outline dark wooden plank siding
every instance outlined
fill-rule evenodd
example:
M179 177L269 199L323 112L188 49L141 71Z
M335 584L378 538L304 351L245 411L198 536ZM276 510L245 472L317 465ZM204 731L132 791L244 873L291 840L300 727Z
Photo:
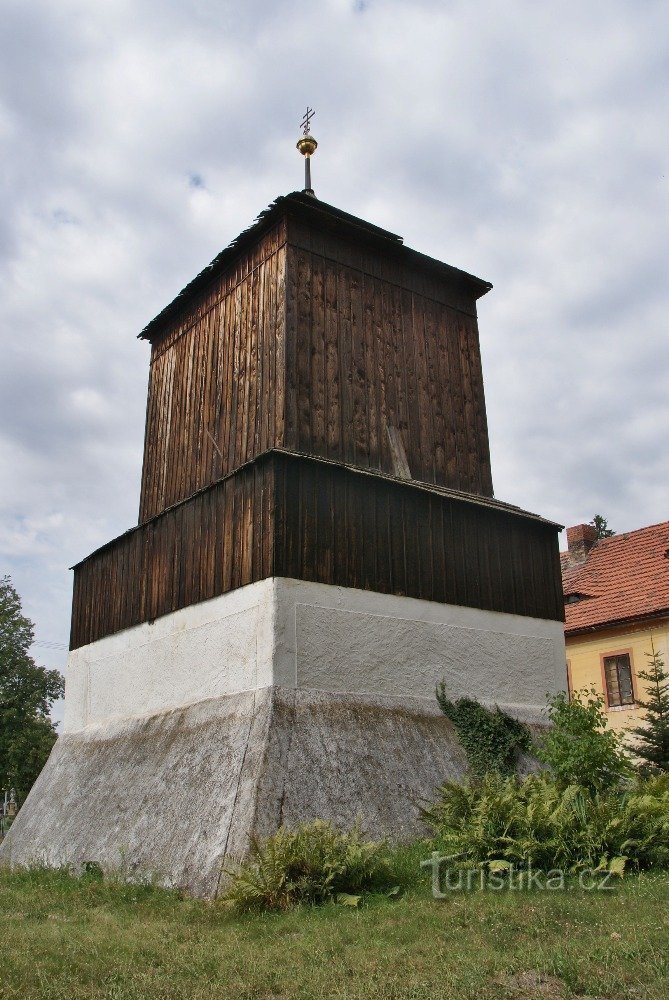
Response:
M412 479L486 495L493 495L474 292L435 272L414 253L399 259L397 244L369 246L353 226L340 233L320 232L317 225L284 217L206 287L189 299L153 338L139 521L145 521L275 446L390 473L408 464Z
M375 475L357 472L340 465L272 451L114 541L75 567L71 648L271 576L281 576L562 621L563 610L556 529L535 519Z
M153 343L149 384L139 521L144 521L282 442L283 414L283 357L285 338L285 225L283 221L194 301Z
M73 649L108 635L272 575L274 519L273 469L271 460L266 459L251 464L116 539L75 567L71 640Z
M481 289L476 293L467 275L459 274L463 280L459 281L457 272L446 275L440 263L404 247L399 243L371 238L354 224L340 223L324 227L322 216L307 218L301 213L295 214L289 210L288 227L288 240L291 245L352 268L372 277L387 281L399 287L476 316L474 294L482 294Z
M277 457L277 518L286 529L275 534L275 575L364 589L553 620L563 620L557 532L554 527L536 519L371 475L363 475L337 465L282 455Z
M200 275L195 286L151 327L152 349L139 525L75 567L71 648L271 576L282 576L561 621L563 610L556 528L496 505L444 493L439 487L492 497L492 484L475 299L486 290L485 284L405 249L391 239L306 204L275 218L243 250L225 257L224 269Z
M344 261L321 256L312 249L289 244L287 253L288 287L295 293L295 302L289 306L290 369L287 373L287 393L292 398L286 409L285 448L295 451L393 474L397 472L388 430L399 435L405 451L412 479L487 496L493 495L483 384L474 301L470 302L473 312L466 312L405 287L408 281L392 258L386 261L378 254L371 274ZM349 257L356 260L361 256L353 243ZM344 256L343 244L336 247L339 258ZM426 277L426 284L431 292L433 281Z

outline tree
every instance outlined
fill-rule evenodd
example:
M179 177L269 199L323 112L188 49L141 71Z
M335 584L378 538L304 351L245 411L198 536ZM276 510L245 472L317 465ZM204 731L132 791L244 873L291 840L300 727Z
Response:
M9 577L0 578L0 788L15 788L19 802L23 801L46 761L56 739L55 728L49 717L49 711L53 703L63 694L64 682L59 672L38 666L28 653L33 640L34 630L32 622L23 615L20 598Z
M563 786L576 785L595 791L617 784L629 771L630 767L622 746L621 738L613 731L607 728L603 697L592 688L575 692L570 700L565 691L549 697L547 711L552 727L544 738L537 752L539 759L549 766L559 784Z
M638 738L628 745L628 750L653 770L669 771L669 675L664 668L664 662L651 639L651 652L645 654L649 661L647 670L639 671L638 678L647 684L648 697L646 701L638 701L638 705L647 712L643 724L630 730L630 734Z
M615 535L615 531L608 528L607 520L601 514L596 514L590 524L594 526L597 532L597 539L599 540L611 537Z

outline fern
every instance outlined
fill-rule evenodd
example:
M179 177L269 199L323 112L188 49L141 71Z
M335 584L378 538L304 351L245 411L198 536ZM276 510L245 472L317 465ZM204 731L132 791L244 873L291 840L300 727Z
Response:
M329 823L318 820L293 829L283 827L265 841L252 840L250 859L226 871L232 880L222 898L241 910L285 910L298 903L318 904L331 900L338 900L347 905L365 892L391 889L393 880L387 844L383 842L370 842L363 839L358 824L348 833L339 832Z
M620 868L622 858L636 869L669 865L669 778L641 779L626 789L587 790L576 784L563 789L548 773L533 775L521 782L516 778L490 773L477 784L463 787L450 782L442 786L438 800L422 814L434 831L438 845L446 855L463 855L462 866L487 865L494 861L546 870L556 868L568 871L596 868L615 871Z

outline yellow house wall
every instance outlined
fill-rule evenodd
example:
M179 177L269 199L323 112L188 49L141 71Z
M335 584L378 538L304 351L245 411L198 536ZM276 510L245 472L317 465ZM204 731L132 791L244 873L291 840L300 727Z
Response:
M665 667L669 669L669 618L622 629L599 630L595 633L566 638L566 652L570 687L571 691L593 687L599 692L605 695L602 671L602 657L621 652L630 651L634 695L636 699L646 700L646 687L637 677L639 671L648 669L649 659L645 654L651 650L651 636L655 647L664 661ZM621 730L641 723L644 713L637 707L612 707L607 710L607 722L612 729Z

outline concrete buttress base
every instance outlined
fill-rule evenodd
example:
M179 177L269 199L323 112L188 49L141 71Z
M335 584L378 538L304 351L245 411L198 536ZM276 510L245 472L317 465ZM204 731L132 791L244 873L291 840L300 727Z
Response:
M368 835L407 839L421 832L419 806L430 800L441 781L463 775L465 761L449 721L423 704L277 688L214 698L182 709L60 737L49 760L0 850L2 864L80 865L87 860L140 879L148 877L204 897L216 896L225 857L243 857L252 835L265 836L285 825L323 817L346 829L359 817Z

